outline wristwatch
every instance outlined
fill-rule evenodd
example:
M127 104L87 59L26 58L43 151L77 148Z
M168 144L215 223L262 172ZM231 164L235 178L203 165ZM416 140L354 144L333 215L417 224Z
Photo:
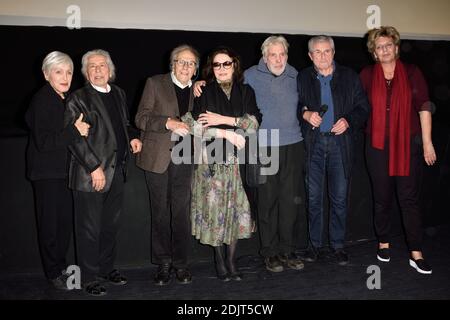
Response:
M236 116L234 119L234 127L238 127L238 119Z

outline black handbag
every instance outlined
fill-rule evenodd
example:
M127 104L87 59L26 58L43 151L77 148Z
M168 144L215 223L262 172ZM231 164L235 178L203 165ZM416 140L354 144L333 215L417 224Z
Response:
M246 150L245 173L245 177L247 185L251 187L256 187L261 184L265 184L267 177L261 174L261 167L262 167L259 156L259 146L257 137L259 133L255 132L253 136L253 140L246 136ZM256 147L252 148L248 145L249 141L256 141L257 143Z

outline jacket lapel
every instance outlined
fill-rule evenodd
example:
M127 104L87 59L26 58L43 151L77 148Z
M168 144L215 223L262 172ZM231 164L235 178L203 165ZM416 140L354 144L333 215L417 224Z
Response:
M167 97L167 104L164 105L164 108L167 108L167 110L163 110L168 113L169 116L174 116L178 117L180 116L179 111L177 98L173 82L172 81L170 73L167 73L163 80L163 88L164 92L160 94L164 97ZM191 100L190 102L190 108L191 106Z
M317 70L316 72L313 66L312 68L311 77L313 78L312 80L313 86L314 84L313 96L312 98L315 104L315 106L313 106L317 109L313 111L319 111L319 110L321 106L321 93L320 95L321 90L320 86L320 82L318 78L318 75Z

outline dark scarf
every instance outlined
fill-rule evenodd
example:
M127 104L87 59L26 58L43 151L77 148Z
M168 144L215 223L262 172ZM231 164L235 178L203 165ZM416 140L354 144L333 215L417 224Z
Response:
M397 59L395 69L394 76L392 80L392 93L390 106L389 129L390 127L389 142L389 176L408 176L410 169L410 143L411 105L412 95L406 70L402 62ZM374 66L373 72L371 96L372 110L372 146L377 149L384 149L386 121L386 112L387 90L383 71L380 62Z

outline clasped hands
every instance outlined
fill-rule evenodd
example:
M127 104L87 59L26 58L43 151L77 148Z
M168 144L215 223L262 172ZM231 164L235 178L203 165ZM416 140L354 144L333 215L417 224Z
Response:
M183 137L189 134L189 129L188 125L176 119L173 119L169 118L166 123L166 125L167 129L173 132L178 135Z
M319 127L321 125L323 117L320 117L319 113L315 111L305 111L303 115L303 119L309 123L315 128ZM331 127L331 132L335 134L335 135L339 135L343 133L349 128L349 124L345 118L341 118Z
M197 122L201 124L205 128L209 127L223 124L227 124L229 117L224 116L213 112L207 111L199 115ZM242 136L231 130L217 129L217 137L220 138L226 139L240 150L245 146L245 138Z
M212 126L218 126L216 125L226 124L226 117L223 116L217 113L206 111L206 113L201 113L198 118L197 122L201 124L204 128Z

